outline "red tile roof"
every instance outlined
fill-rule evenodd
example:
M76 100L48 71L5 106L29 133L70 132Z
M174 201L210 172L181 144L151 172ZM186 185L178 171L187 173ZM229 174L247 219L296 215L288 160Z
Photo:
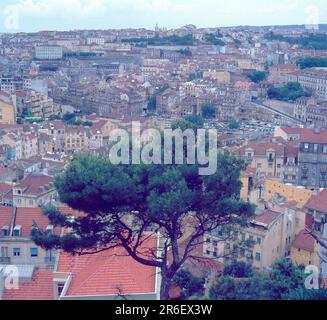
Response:
M315 133L315 130L313 129L307 128L303 128L302 130L301 128L300 140L304 142L312 142L323 143L327 143L327 130L321 130L320 133Z
M257 223L263 224L268 226L276 220L276 219L282 214L277 212L269 210L265 210L263 214L255 217L254 220Z
M28 175L22 182L18 184L15 188L22 188L24 193L32 194L36 195L44 193L47 190L53 189L54 188L53 183L53 178L49 176L43 175Z
M54 300L53 279L53 271L38 270L33 272L33 276L31 281L22 282L21 280L19 283L19 289L15 290L5 290L3 300Z
M283 155L284 153L284 146L279 144L271 143L258 143L254 144L251 144L245 147L244 150L245 152L247 149L251 149L254 151L255 155L266 155L267 151L270 150L274 150L276 153L276 155Z
M304 207L322 212L327 212L327 189L322 190L319 194L311 196L311 197Z
M302 230L297 236L294 241L292 246L306 251L313 252L314 252L314 247L315 241L313 237L305 230Z
M4 227L6 225L10 226L12 222L13 214L13 208L7 207L0 207L0 228Z
M293 135L300 134L302 129L300 128L290 128L286 127L288 128L280 128L287 134Z
M237 82L236 82L234 86L238 88L248 88L252 85L251 84L250 82L243 82L239 81Z
M12 186L5 183L0 183L0 194L4 195L5 194L9 193L12 189Z
M282 128L282 129L286 134L293 135L300 135L300 140L304 142L312 142L323 143L327 143L327 130L322 130L318 133L315 132L315 129L309 128Z
M41 208L17 208L16 218L15 225L19 225L22 227L21 236L23 237L30 238L31 228L35 222L40 229L45 230L48 225L50 225L50 223L48 219L43 213ZM60 228L58 227L54 230L55 234L59 235L60 233Z
M67 296L96 296L124 294L124 295L133 294L139 294L154 293L155 289L156 269L139 263L129 256L123 248L116 248L111 250L91 255L73 256L66 253L61 253L59 259L57 272L72 272L72 281L68 290ZM157 248L157 239L153 237L145 241L144 247Z

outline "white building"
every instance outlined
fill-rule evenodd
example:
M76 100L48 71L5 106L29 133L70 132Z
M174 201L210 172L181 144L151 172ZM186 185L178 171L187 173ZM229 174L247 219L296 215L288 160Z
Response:
M93 38L87 38L87 45L104 45L105 43L105 39L103 38L91 37Z
M326 101L327 99L327 68L314 68L310 69L307 69L303 70L299 76L298 80L302 87L312 90L314 94L317 99Z
M62 59L63 57L63 47L59 46L38 46L36 47L35 48L35 58L41 60L55 60Z

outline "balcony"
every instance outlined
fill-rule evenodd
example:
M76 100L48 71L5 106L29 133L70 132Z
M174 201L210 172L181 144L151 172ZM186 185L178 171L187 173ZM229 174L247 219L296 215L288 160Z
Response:
M11 258L9 257L0 257L0 264L6 264L4 265L8 264L11 264Z

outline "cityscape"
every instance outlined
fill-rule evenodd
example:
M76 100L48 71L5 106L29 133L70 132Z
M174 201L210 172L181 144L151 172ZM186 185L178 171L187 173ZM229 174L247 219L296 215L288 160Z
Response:
M49 30L29 30L25 21L15 30L14 7L10 9L7 27L0 36L0 300L82 300L141 301L292 300L327 300L327 26L314 5L301 23L291 20L287 23L243 25L206 27L189 24L175 28L176 17L165 24L159 22L150 27L108 27L83 28L79 23L71 30L69 26L54 30L49 18ZM94 1L94 8L102 8L107 1ZM174 6L168 2L164 16ZM145 16L146 25L153 21Z

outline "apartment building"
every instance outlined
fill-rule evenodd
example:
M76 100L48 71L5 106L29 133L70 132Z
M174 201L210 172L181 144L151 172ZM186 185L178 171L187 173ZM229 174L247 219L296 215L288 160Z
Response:
M34 117L38 117L46 119L50 117L52 115L58 114L60 111L60 106L55 103L54 102L51 98L38 92L32 91L29 97L29 101L27 102L28 108L31 113Z
M0 77L0 85L1 91L10 92L14 92L24 90L29 90L31 87L31 79L27 77L10 76L6 76L4 75Z
M12 100L10 96L3 94L1 94L0 97L0 124L15 124L16 122L16 114L14 105Z
M282 83L287 75L297 72L299 69L296 65L292 64L278 64L270 66L269 71L268 82L276 84L277 83Z
M63 47L59 46L51 45L53 46L48 45L50 46L36 46L35 49L35 58L39 60L58 60L63 58Z
M312 91L317 99L326 101L327 99L327 69L325 68L313 68L311 69L306 69L301 72L298 78L298 80L302 87L303 87Z
M327 128L327 101L317 101L316 99L307 97L302 97L296 100L294 110L294 117L301 120L304 124L313 125L316 127Z
M307 230L302 230L297 236L294 241L291 247L291 253L290 257L294 264L305 266L314 265L319 268L320 266L320 260L319 253L320 247L313 237L309 234Z
M283 179L284 153L284 145L275 143L260 143L250 144L240 150L241 154L249 162L249 167L255 168L259 175L264 175L268 177L274 177L278 178Z
M7 160L12 161L20 160L23 156L22 145L21 133L12 132L8 132L10 133L0 135L0 140L2 145L6 145L9 146L9 152L7 155Z
M60 230L49 225L47 217L43 215L40 208L20 208L0 207L0 226L1 230L0 241L0 246L1 250L0 255L0 261L2 265L33 265L45 269L49 269L53 268L55 260L55 252L51 250L46 251L33 243L30 238L31 231L35 223L49 232L54 232L59 235Z
M89 39L88 37L86 41L87 45L97 45L101 46L105 44L105 39L103 38L94 37L90 37Z
M44 205L51 204L52 202L57 200L58 196L57 192L53 184L53 179L52 177L40 174L30 174L19 183L13 186L13 203L15 207L22 208L20 207L29 208L35 208L40 207Z
M86 150L89 148L89 142L91 136L90 131L89 129L81 126L82 127L66 127L65 134L65 138L64 149L66 153L74 153L75 151Z
M28 159L32 157L36 156L39 154L38 141L38 137L36 133L32 132L30 133L23 133L21 137L22 143L22 158L24 159Z
M205 235L205 241L203 249L206 257L216 259L226 265L234 261L242 261L250 264L256 269L262 271L267 270L277 260L289 256L291 252L291 246L296 236L304 226L303 212L299 211L293 203L287 203L283 202L278 199L278 202L271 201L270 203L257 209L255 216L252 217L247 225L243 226L238 225L221 227Z
M311 189L316 189L323 188L327 187L327 130L313 129L302 129L301 131L299 145L298 168L298 173L297 184L305 187Z

